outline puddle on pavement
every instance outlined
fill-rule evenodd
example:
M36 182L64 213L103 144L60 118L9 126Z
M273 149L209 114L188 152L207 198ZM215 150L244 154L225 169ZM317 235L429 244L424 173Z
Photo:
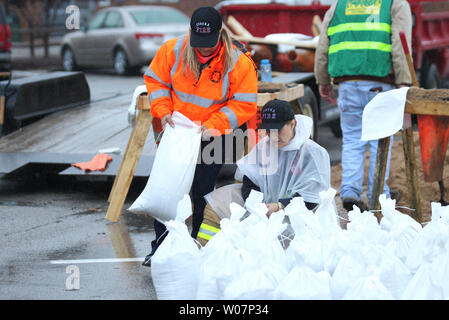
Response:
M39 203L22 201L0 201L0 206L12 206L31 207L43 207L47 204L43 203Z

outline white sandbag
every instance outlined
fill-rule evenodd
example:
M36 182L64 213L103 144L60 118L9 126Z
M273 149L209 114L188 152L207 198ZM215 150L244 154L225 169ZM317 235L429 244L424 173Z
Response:
M431 203L432 211L432 217L430 222L424 226L409 251L405 262L407 266L412 272L416 272L419 267L425 262L431 263L433 261L439 256L441 252L449 251L449 226L439 214L444 213L440 203Z
M354 284L350 287L342 299L345 300L394 300L393 295L389 291L379 280L376 276L372 275L366 277L362 277L356 280Z
M295 237L288 247L287 252L287 256L295 265L302 266L302 265L307 266L314 270L315 272L324 271L324 261L322 251L322 240L312 237L308 233L303 235L295 235Z
M175 111L172 116L175 127L167 125L157 151L149 179L142 193L128 210L135 213L147 213L151 215L160 222L168 221L174 219L176 215L176 206L185 194L189 193L193 181L201 140L201 131L199 126L180 113Z
M234 203L230 205L232 213L230 219L225 218L220 221L220 230L205 246L201 248L202 254L202 264L200 269L198 290L197 293L197 299L204 300L212 300L223 299L224 290L235 277L243 272L247 269L256 268L258 264L252 260L251 256L244 252L242 248L245 243L245 236L248 231L248 227L242 227L243 221L241 223L240 219L247 210Z
M381 263L379 267L379 278L382 283L389 291L395 299L400 299L412 277L411 273L401 260L400 260L395 256L387 252L384 252Z
M221 241L219 247L218 245L214 246L214 250L207 251L207 254L204 255L200 270L198 289L196 299L203 300L214 300L223 299L223 292L235 276L242 272L243 263L242 256L239 249L235 248L229 241Z
M384 230L388 231L390 240L386 247L386 249L392 252L403 261L405 261L410 250L415 240L422 229L421 225L411 217L396 210L395 205L396 201L391 199L387 199L385 194L382 194L379 198L383 217L380 223L380 227Z
M445 297L449 297L449 252L445 251L440 254L432 263L431 270L432 268L432 274L431 272L433 283L438 284L441 288Z
M271 300L275 299L274 293L280 282L287 275L287 271L280 264L269 262L250 269L234 278L233 280L224 291L224 298L228 300Z
M371 211L366 211L362 213L359 208L355 205L354 209L348 212L348 217L350 221L346 226L347 230L351 233L354 241L359 241L362 243L381 244L385 244L388 240L388 233L380 228L379 224L377 219Z
M287 224L283 222L284 216L284 212L282 211L275 212L270 215L268 222L261 220L253 226L249 226L249 231L244 241L244 248L256 256L262 261L272 261L282 265L288 272L290 270L291 262L288 258L278 238L286 228Z
M332 188L328 188L330 189L319 192L320 201L318 206L315 212L323 228L327 230L326 235L331 238L333 234L340 231L341 227L340 222L338 217L338 213L334 198L335 198L336 190Z
M329 273L325 271L317 272L313 271L310 267L295 267L290 272L281 282L276 290L275 295L276 299L293 300L328 300L332 299L330 288L330 283L331 277Z
M346 293L349 288L360 278L366 275L365 269L365 265L351 255L347 254L342 257L339 262L332 276L331 283L331 289L332 295L334 299L341 299Z
M179 202L176 220L172 220L165 223L169 233L151 259L151 275L158 299L165 300L174 300L195 299L197 290L198 280L198 276L200 268L200 252L198 247L194 240L191 236L185 223L185 219L192 214L191 204L189 196L186 194L182 201Z
M432 281L432 276L433 272L432 267L430 263L423 263L411 280L405 290L402 296L402 299L407 300L439 300L444 299L443 289L437 284Z

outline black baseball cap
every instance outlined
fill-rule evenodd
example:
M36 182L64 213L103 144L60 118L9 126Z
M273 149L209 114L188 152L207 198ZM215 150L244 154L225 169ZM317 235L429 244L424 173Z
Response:
M217 44L220 31L222 27L222 19L219 13L215 8L211 7L201 7L196 9L192 15L190 23L191 30L190 35L190 44L192 47L211 48Z
M291 106L289 102L282 100L275 99L270 101L265 104L261 111L261 118L262 122L259 127L259 129L272 130L281 130L284 125L289 121L294 119L294 113Z

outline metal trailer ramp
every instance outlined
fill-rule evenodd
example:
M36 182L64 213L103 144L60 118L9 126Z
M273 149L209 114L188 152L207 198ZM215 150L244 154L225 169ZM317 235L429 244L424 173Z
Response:
M0 82L0 89L6 97L5 118L1 134L5 135L17 130L23 126L36 120L40 117L59 111L75 107L89 103L90 99L90 91L84 72L52 72L44 74L21 78Z
M57 171L59 175L88 176L116 176L132 129L127 120L127 112L130 101L130 95L124 95L104 101L100 101L50 114L41 119L10 134L0 138L0 176L6 177L18 174L28 166L41 170ZM113 159L107 166L104 171L93 171L87 172L71 166L72 163L90 161L101 149L121 149L121 154L110 154ZM149 134L147 138L143 152L136 169L136 176L149 177L156 150L153 134Z

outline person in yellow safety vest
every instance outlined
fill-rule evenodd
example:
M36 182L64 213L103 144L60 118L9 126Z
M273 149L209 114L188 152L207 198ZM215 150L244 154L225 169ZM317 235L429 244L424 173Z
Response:
M262 109L260 128L266 133L265 137L244 157L237 162L238 167L236 177L242 183L221 187L206 195L207 205L204 212L204 219L199 231L197 239L203 246L220 230L220 219L230 216L229 203L235 202L243 206L251 191L255 190L263 193L263 200L267 208L267 215L280 210L287 206L293 197L302 197L309 211L313 209L320 203L319 192L328 190L330 186L330 161L328 153L325 149L309 138L313 127L313 120L309 117L302 115L295 115L289 102L276 99L268 102Z
M174 111L180 112L191 120L200 124L202 132L201 155L208 145L221 140L221 159L216 160L213 154L208 155L215 160L211 163L201 158L196 167L191 191L193 204L192 229L192 237L196 238L203 216L205 204L204 196L213 190L217 177L225 159L224 136L230 134L235 129L244 127L246 122L257 113L257 71L251 57L245 54L233 44L230 36L222 24L222 19L218 11L212 7L200 7L192 14L189 34L168 41L160 47L145 74L144 78L151 106L151 114L160 120L163 128L167 125L174 126L171 116ZM165 226L156 220L154 223L156 238L152 243L152 250L143 263L144 266L151 266L151 258L167 234Z
M366 148L368 145L370 155L367 186L367 197L370 202L374 174L378 140L361 141L362 117L364 108L375 95L380 92L411 84L411 77L398 34L403 31L411 48L412 17L409 3L404 0L338 0L327 11L324 18L315 57L315 74L321 97L335 104L335 96L331 82L338 87L338 103L343 140L342 155L342 180L340 192L344 208L350 212L355 204L362 210L369 209L361 198L364 175L364 165ZM392 140L391 138L383 193L397 199L398 195L397 191L389 189L387 184Z

